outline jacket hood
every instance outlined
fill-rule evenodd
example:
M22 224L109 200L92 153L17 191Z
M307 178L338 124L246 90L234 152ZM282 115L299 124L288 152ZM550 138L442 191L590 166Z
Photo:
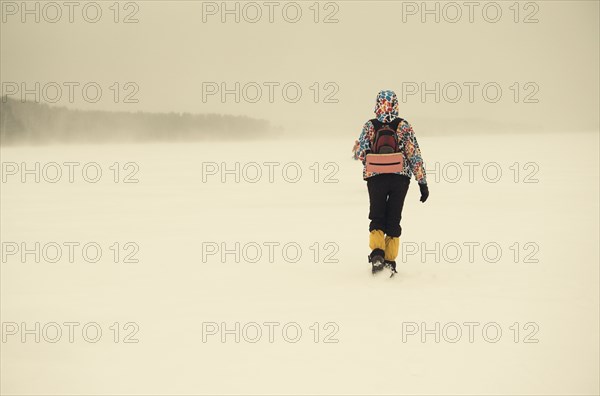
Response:
M388 90L383 90L378 93L375 107L374 112L377 118L381 122L389 123L394 120L399 115L398 108L398 102L397 97L394 91Z

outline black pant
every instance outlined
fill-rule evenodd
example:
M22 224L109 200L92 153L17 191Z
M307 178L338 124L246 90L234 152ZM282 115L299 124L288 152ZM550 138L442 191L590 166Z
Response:
M394 174L381 174L367 178L367 185L369 193L370 203L370 209L369 218L371 221L369 231L377 230L381 230L387 235L393 237L399 237L401 233L400 219L405 199L409 186L410 178L406 176Z

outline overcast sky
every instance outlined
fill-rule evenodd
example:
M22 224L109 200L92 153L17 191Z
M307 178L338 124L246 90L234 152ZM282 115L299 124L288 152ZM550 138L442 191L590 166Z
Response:
M82 84L74 89L74 103L68 104L68 88L64 85L61 103L72 107L93 109L231 113L260 117L293 128L351 130L354 135L371 115L375 96L379 89L409 90L422 89L422 82L435 91L435 82L440 82L440 103L435 103L434 94L427 95L423 104L419 92L400 100L402 117L425 124L428 119L472 119L560 130L598 129L599 87L599 3L595 1L551 1L520 3L518 17L513 2L480 2L471 10L458 1L459 8L429 1L428 8L439 7L439 23L434 14L422 15L421 2L351 1L320 3L317 17L314 2L278 3L272 7L273 22L269 23L269 8L262 1L254 4L238 3L240 22L236 23L232 13L221 23L221 2L179 1L149 1L121 4L116 24L113 1L97 2L103 14L96 24L83 19L83 3L73 10L73 23L69 23L69 8L61 6L62 17L55 23L50 23L57 10L39 5L40 23L34 22L35 14L22 15L21 2L2 2L1 77L5 93L12 83L20 84L76 82ZM247 98L235 104L233 95L227 95L223 104L219 94L203 96L203 89L218 87L224 81L232 90L238 81ZM103 96L97 103L88 103L82 98L81 85L94 81L102 88ZM281 87L288 82L288 100L294 99L297 86L303 90L298 103L287 103ZM496 87L502 88L502 97L495 103L487 102L482 87L489 82L487 99L494 99ZM254 82L262 88L262 98L252 104L257 92ZM95 18L95 6L87 6L87 19ZM140 103L123 103L128 92ZM274 103L269 103L269 82L281 85L272 85ZM299 7L303 13L298 22L291 23ZM255 23L250 22L256 17L257 3L263 16ZM127 14L138 23L122 23ZM495 24L497 5L503 14ZM469 100L469 83L473 90L473 104ZM114 91L120 91L118 103L114 103ZM327 95L339 103L324 103ZM457 101L457 85L463 92ZM524 23L524 19L539 20L535 23ZM229 2L228 7L235 9L236 2ZM336 23L322 23L326 18Z

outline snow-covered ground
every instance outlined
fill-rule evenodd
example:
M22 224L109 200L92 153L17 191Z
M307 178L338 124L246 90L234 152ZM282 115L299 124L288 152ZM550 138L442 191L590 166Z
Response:
M216 143L25 147L2 148L3 178L1 197L1 318L2 322L1 391L5 394L599 394L599 170L597 133L419 137L429 171L430 199L422 205L413 180L402 218L404 256L396 278L371 277L368 262L368 198L358 163L349 158L353 139L297 139L292 141ZM10 254L15 247L33 249L40 241L40 263L31 255ZM103 257L93 264L94 247L83 258L82 245L92 242L101 248ZM97 183L85 182L80 170L88 163L88 178L100 167L103 175ZM23 163L30 169L40 162L40 183L30 174L21 182ZM66 162L78 162L70 184ZM73 263L69 263L67 242L75 242ZM62 179L52 184L57 167L63 171ZM57 243L63 256L53 264ZM131 172L138 183L122 183ZM222 182L223 164L231 171ZM128 253L139 262L124 262ZM95 344L97 326L103 331Z

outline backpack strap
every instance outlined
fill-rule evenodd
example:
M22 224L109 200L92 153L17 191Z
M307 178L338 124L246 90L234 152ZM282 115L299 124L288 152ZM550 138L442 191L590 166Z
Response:
M399 118L401 117L396 117L392 122L388 124L392 129L397 130L399 125L405 119ZM373 124L375 132L383 126L384 124L376 118L369 121Z
M399 117L396 117L390 124L390 125L394 131L397 131L398 128L400 123L405 120Z
M370 121L372 124L374 128L374 131L377 132L377 130L384 124L379 121L379 120L375 118L376 119L371 119Z

